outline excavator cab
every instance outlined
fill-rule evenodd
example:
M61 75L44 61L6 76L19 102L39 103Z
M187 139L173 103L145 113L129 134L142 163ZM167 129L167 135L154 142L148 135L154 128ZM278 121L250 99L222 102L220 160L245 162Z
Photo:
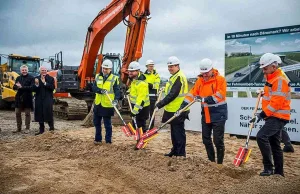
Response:
M120 78L121 72L121 68L122 64L121 60L121 56L118 52L118 54L114 53L107 53L103 55L103 61L107 59L112 61L113 66L112 71L113 74L119 76ZM95 63L94 70L94 75L96 75L96 71L98 64L98 58L97 58ZM101 69L100 70L101 72Z

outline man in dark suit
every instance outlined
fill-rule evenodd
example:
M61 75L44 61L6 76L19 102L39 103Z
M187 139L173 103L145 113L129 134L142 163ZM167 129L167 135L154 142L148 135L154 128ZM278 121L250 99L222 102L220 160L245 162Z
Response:
M27 133L29 132L30 126L31 117L30 112L33 107L32 98L32 86L34 78L30 75L28 73L28 68L25 64L20 67L20 71L21 75L17 77L15 83L13 87L14 90L18 90L15 99L15 109L17 126L17 130L12 132L15 132L13 133L21 132L22 126L22 118L21 114L23 110L25 113L25 122L26 130L23 132Z

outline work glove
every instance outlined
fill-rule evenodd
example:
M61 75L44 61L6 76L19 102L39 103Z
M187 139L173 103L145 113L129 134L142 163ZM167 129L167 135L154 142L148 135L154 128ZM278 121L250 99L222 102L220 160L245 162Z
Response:
M196 101L200 102L204 102L204 98L203 98L199 96L195 96L194 99Z
M260 89L258 89L257 91L256 89L256 93L258 96L260 92L262 97L264 95L264 91Z
M249 123L257 123L263 119L265 119L267 117L264 111L263 111L260 113L255 114L255 117L250 120Z
M113 100L112 103L113 106L116 106L118 104L118 100Z
M183 101L180 107L175 113L175 114L177 118L180 114L179 111L181 110L189 104L185 101Z
M104 94L108 91L104 89L100 89L100 93L103 94Z

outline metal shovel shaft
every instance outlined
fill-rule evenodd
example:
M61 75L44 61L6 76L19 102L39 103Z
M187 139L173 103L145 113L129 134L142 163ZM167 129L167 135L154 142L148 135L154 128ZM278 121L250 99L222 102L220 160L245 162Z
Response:
M155 108L152 115L149 123L148 130L149 130L155 117L156 112L158 111L157 108ZM159 95L157 100L155 104L157 104L160 100L162 96L163 91L163 87L159 92Z
M258 95L254 111L253 110L252 118L256 118L255 117L256 112L257 112L261 97L261 91ZM249 142L253 127L254 127L254 123L255 122L251 123L249 129L246 142L245 147L245 148L249 148L248 147Z

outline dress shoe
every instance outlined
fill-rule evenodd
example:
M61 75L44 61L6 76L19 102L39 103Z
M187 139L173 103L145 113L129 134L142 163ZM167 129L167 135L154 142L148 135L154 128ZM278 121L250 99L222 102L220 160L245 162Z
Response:
M15 133L21 132L21 129L18 129L14 131L12 132Z
M175 156L174 152L171 151L170 153L164 154L164 156L169 157Z
M35 132L35 136L45 133L40 131L36 133Z
M273 170L270 170L267 169L263 170L260 174L260 176L268 176L273 175Z
M285 145L283 149L283 152L289 152L293 153L294 152L294 148L293 148L292 144L288 144L290 145Z
M94 145L101 145L103 143L100 141L94 141Z

